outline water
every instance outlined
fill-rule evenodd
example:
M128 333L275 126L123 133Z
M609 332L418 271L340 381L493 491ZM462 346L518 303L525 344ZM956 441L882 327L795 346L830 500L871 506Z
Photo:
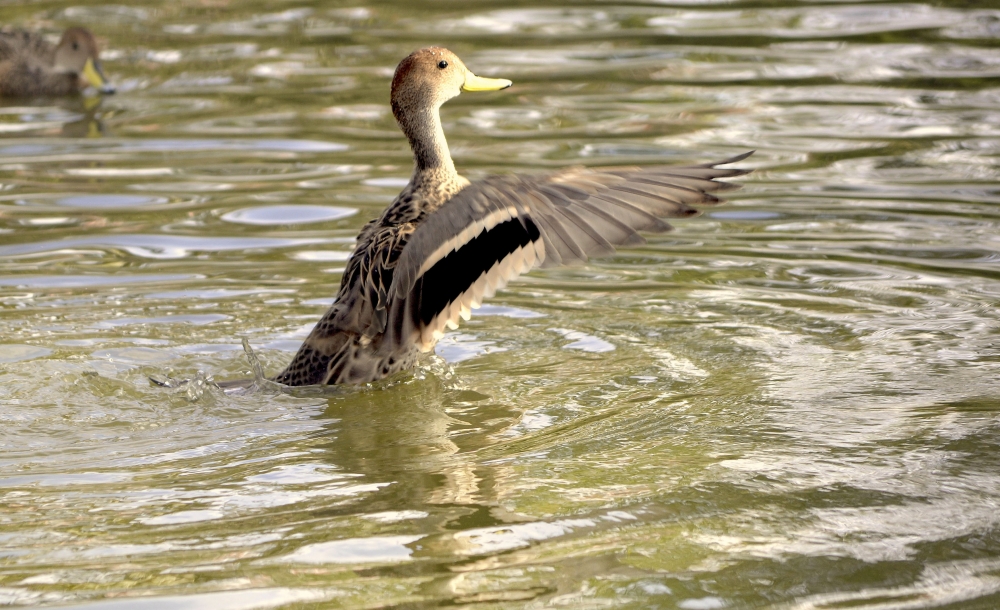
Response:
M821 608L992 608L1000 606L1000 169L1000 10L977 4L865 3L383 3L377 6L219 1L84 6L55 1L3 4L4 21L48 28L86 24L105 41L105 69L120 91L95 107L77 100L4 101L0 111L0 605L73 604L88 608L506 607ZM250 374L240 339L249 339L269 374L278 372L331 300L356 233L406 183L411 159L386 107L391 70L407 52L430 43L447 44L478 74L513 79L510 91L465 95L444 107L444 121L459 168L472 179L491 173L587 165L700 162L758 149L745 166L757 168L731 202L635 248L582 267L534 272L500 293L413 372L363 389L225 396L206 381ZM195 379L175 389L152 386L149 374Z

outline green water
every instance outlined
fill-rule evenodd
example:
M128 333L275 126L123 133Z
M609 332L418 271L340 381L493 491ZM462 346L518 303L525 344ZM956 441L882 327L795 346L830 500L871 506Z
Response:
M0 101L0 605L77 605L88 608L337 608L458 606L484 608L996 608L1000 600L1000 10L985 3L768 2L672 3L389 2L372 5L209 0L107 5L3 0L2 21L57 33L72 23L90 27L103 42L105 70L120 90L93 109L79 100ZM757 149L745 165L756 169L731 201L619 255L574 268L533 272L504 290L409 375L327 395L262 393L229 397L204 382L170 390L150 385L147 374L226 379L249 374L240 338L250 340L269 375L278 372L331 300L358 228L387 204L410 175L410 154L388 111L388 86L394 65L415 47L446 44L480 75L513 79L509 91L462 95L442 113L457 166L467 176L585 165L703 162Z

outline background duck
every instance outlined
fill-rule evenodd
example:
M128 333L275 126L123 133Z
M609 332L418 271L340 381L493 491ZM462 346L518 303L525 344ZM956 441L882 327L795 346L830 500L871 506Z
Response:
M76 93L88 84L96 88L103 93L113 93L114 89L104 75L99 58L99 52L95 39L89 30L81 27L71 27L65 31L57 45L53 45L40 34L21 29L7 28L0 30L0 97L62 96Z
M686 167L568 168L551 174L494 176L472 184L456 172L440 121L440 105L464 91L491 91L510 87L511 80L479 78L453 53L443 48L422 48L404 59L396 68L391 87L391 108L413 151L415 164L410 182L379 217L364 226L346 268L335 303L319 321L285 370L273 379L287 385L361 383L376 380L412 366L419 353L431 350L446 328L457 328L458 321L514 278L532 268L584 261L590 256L610 254L616 246L644 243L637 231L665 231L671 228L662 218L697 215L691 204L714 204L720 201L710 193L739 187L733 184L718 182L716 178L744 175L748 171L716 167L744 159L749 153L714 163Z

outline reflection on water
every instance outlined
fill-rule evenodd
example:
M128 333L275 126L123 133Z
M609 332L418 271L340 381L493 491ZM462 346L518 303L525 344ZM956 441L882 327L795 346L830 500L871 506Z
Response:
M348 217L356 213L355 209L326 206L284 205L276 206L260 206L232 211L221 216L222 219L232 222L256 225L277 225L310 223L334 220Z
M274 5L223 2L128 6L6 5L4 21L57 32L69 24L87 25L100 36L106 70L120 88L113 98L0 101L0 605L78 604L88 608L249 608L410 605L748 607L854 608L994 607L1000 604L1000 373L999 88L1000 11L990 8L919 4L666 3L582 5ZM252 376L240 340L248 338L270 374L280 370L331 300L356 234L407 183L411 160L386 103L393 67L409 50L432 43L451 46L479 74L513 79L510 91L460 97L442 109L453 155L466 176L561 167L705 161L755 148L754 172L733 201L631 250L580 267L532 272L446 337L416 371L364 388L223 394L208 381ZM195 381L171 389L150 385L150 375Z

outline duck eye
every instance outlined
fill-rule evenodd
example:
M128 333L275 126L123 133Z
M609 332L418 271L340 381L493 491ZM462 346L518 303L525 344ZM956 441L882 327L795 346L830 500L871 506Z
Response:
M77 42L73 42L72 45L72 49L74 50L78 50L79 46Z
M439 69L444 69L448 67L448 62L444 60L441 60L437 65Z

